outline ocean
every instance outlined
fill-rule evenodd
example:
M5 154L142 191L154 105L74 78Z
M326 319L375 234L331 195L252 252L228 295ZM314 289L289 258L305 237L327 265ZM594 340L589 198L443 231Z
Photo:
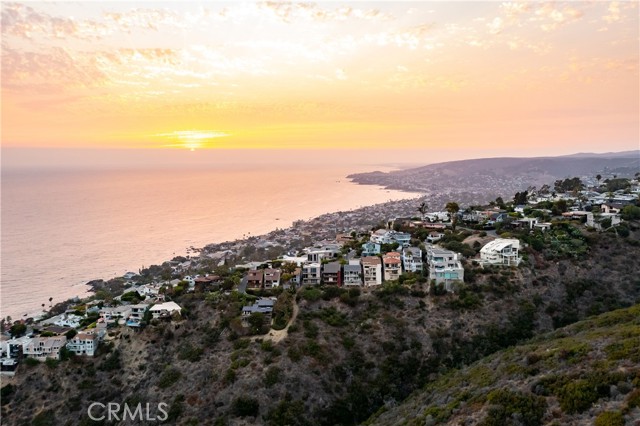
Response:
M328 212L348 210L381 202L413 197L408 193L354 184L344 177L350 173L374 170L364 167L310 165L306 167L278 164L191 170L186 169L74 171L2 170L2 191L0 317L37 313L53 299L54 304L72 297L87 295L87 282L93 279L108 279L188 253L188 248L266 233L277 228L286 228L299 219L308 219Z

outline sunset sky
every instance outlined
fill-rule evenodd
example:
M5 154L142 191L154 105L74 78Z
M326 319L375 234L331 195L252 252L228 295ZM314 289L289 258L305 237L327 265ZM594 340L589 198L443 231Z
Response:
M220 148L243 149L304 148L455 149L462 151L486 148L511 155L617 151L639 148L638 2L319 2L315 3L131 2L36 2L14 3L2 1L2 147L93 148Z

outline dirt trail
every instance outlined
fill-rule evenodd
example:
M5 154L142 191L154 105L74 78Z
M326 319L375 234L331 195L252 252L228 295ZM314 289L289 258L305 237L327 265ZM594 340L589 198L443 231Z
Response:
M280 330L275 330L271 329L268 334L264 335L255 336L251 339L254 341L258 339L269 340L276 344L282 340L287 337L289 328L294 322L298 314L299 310L295 296L293 299L293 312L292 316L287 324L284 329Z

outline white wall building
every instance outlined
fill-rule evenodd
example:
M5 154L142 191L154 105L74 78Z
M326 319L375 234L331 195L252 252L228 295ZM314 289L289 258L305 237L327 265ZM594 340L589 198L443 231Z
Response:
M320 284L321 278L321 264L316 262L307 263L302 266L302 285L316 285Z
M382 264L380 258L376 256L371 256L362 258L362 263L364 282L365 287L377 286L382 284Z
M453 291L453 283L459 281L464 283L464 269L459 259L459 254L452 251L443 249L429 244L426 249L426 258L429 270L429 280L435 280L436 284L444 283L446 291Z
M420 248L414 247L408 247L403 249L402 254L402 261L403 267L405 272L421 272L423 269L422 252Z
M99 339L97 334L85 332L81 332L68 341L67 345L67 349L73 352L77 355L82 356L94 356L96 349L97 351L98 343Z
M485 264L498 265L517 266L521 259L518 255L518 253L520 246L520 241L516 239L505 239L499 238L486 244L480 251L481 259L481 263Z

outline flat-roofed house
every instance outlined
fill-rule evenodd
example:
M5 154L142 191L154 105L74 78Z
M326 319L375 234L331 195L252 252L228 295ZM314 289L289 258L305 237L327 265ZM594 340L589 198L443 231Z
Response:
M312 263L307 263L302 266L302 285L316 285L320 284L321 278L321 264L316 262L310 262Z
M356 286L360 287L363 283L362 278L362 268L360 264L359 259L355 260L355 259L350 261L348 265L343 265L343 282L344 286Z
M322 273L322 280L323 284L342 286L342 265L337 261L335 261L324 265Z
M363 271L364 283L365 287L377 286L382 284L382 266L381 259L376 256L368 256L361 259Z
M452 251L443 249L429 244L426 249L426 258L429 271L429 279L437 284L444 284L446 291L453 291L453 284L456 282L464 282L464 269L459 259L459 254Z
M422 252L420 248L416 247L407 247L402 250L402 260L403 268L405 272L421 272L423 269Z

